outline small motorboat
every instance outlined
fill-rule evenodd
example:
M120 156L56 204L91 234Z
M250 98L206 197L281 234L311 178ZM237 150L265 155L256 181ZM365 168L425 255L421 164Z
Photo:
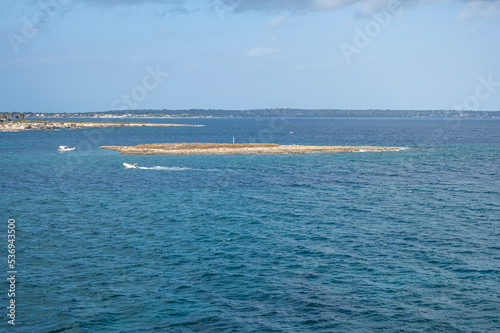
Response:
M70 148L69 148L66 146L60 146L58 150L60 152L72 151L76 149L76 147Z
M137 165L137 163L133 164L134 163L124 163L122 164L126 167L124 168L138 168Z

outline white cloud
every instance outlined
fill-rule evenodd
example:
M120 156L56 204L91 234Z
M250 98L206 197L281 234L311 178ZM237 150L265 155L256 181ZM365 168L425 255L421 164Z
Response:
M160 29L155 31L154 35L157 36L161 37L170 36L172 33L170 29Z
M246 52L247 56L252 57L259 57L273 54L279 51L280 50L274 49L261 47L257 47L250 50Z
M360 3L364 13L373 13L383 9L387 9L391 1L389 0L365 0ZM400 6L397 1L393 1L394 4L398 4L398 8Z
M469 33L473 34L477 32L484 24L489 19L484 19L482 20L478 23L471 29L470 28Z
M292 23L292 20L288 18L285 16L277 16L272 19L269 25L272 29L273 28L283 25Z
M335 9L351 5L352 4L358 2L358 0L313 0L312 3L313 3L313 7L317 9L318 10L335 10Z
M147 58L136 55L132 55L130 56L122 57L118 59L119 62L124 63L138 63L145 62L148 60Z
M332 11L353 6L358 8L361 13L369 14L379 10L387 8L388 5L397 3L401 8L408 8L428 4L443 2L457 2L465 4L465 9L459 16L460 20L475 18L481 18L495 16L500 16L500 0L275 0L271 1L265 0L210 0L207 7L220 11L230 11L234 12L253 11L271 12L283 14L284 13L299 13L319 11ZM72 0L75 1L106 6L153 4L162 6L166 6L166 11L176 13L188 13L196 11L202 8L206 8L207 4L201 5L200 1L190 0ZM277 16L271 23L272 26L286 23L288 21L282 21L285 16Z
M458 17L459 20L465 20L478 18L482 18L496 16L500 16L500 0L484 1L486 0L475 0L468 3L464 11L461 12Z

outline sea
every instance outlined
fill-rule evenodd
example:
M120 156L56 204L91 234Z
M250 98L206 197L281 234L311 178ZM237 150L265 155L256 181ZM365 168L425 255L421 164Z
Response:
M500 119L446 119L192 118L188 119L105 120L195 124L204 127L128 127L43 131L0 132L0 217L2 288L0 295L1 332L500 332ZM122 155L99 146L173 142L206 142L231 143L261 142L284 144L375 146L402 147L400 151L344 153L158 156ZM58 146L76 147L75 151L59 153ZM125 169L122 163L138 163L139 169ZM11 301L15 303L13 326ZM15 229L15 239L7 236Z

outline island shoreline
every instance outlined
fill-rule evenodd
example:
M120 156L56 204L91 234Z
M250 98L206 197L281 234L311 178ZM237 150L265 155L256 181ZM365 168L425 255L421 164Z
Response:
M402 149L398 147L349 146L322 146L300 145L283 145L268 143L253 143L235 144L213 143L158 143L156 144L145 144L134 146L101 146L100 149L106 149L118 152L125 155L239 155L268 154L287 154L310 153L329 153L352 152L369 152L392 151L398 151Z
M22 121L20 122L8 122L0 123L0 131L6 132L13 131L42 130L71 129L93 128L114 127L202 127L206 125L180 124L158 124L139 122L141 123L115 122L101 122L71 121Z

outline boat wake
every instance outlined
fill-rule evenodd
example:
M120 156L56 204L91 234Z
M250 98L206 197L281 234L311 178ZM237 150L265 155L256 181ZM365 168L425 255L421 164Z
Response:
M196 170L198 169L194 169L185 167L167 167L159 166L156 166L152 167L137 167L137 169L146 170L151 170L170 171L179 171L192 170Z
M168 167L160 166L146 167L136 166L135 164L123 163L126 169L132 169L147 170L168 171L189 171L187 170L194 171L219 171L216 169L199 169L184 167Z
M354 152L361 153L378 153L383 152L383 150L377 151L361 149L359 150ZM405 147L397 147L397 149L389 150L392 151L403 151L408 150L411 148Z

